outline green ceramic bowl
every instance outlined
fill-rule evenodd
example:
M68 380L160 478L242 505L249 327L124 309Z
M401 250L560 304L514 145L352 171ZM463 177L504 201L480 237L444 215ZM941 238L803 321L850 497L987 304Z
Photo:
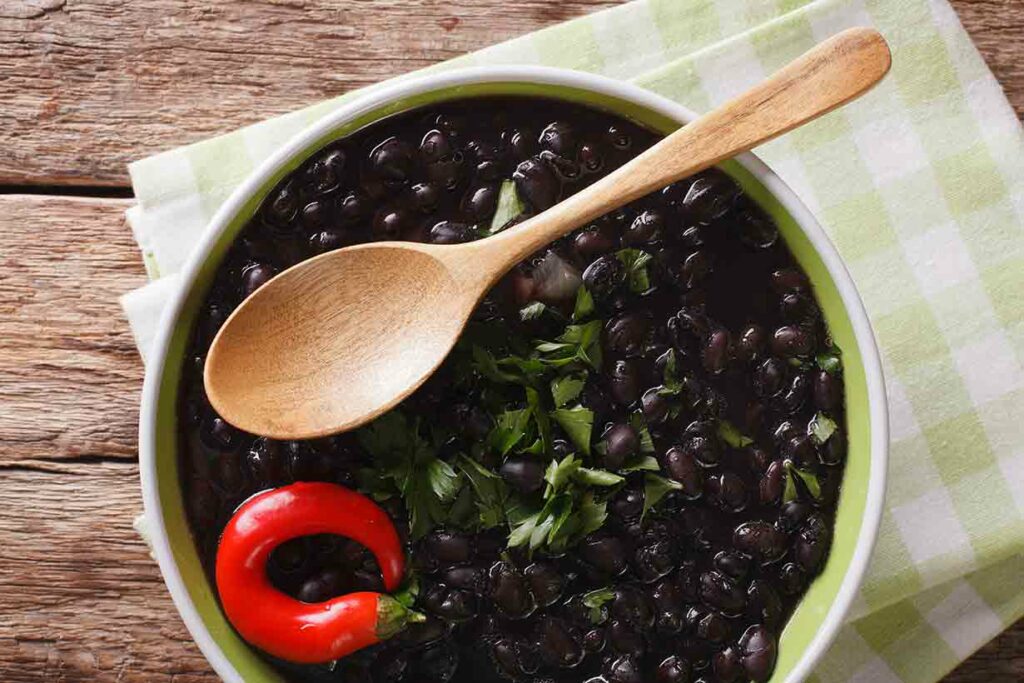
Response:
M171 595L188 629L218 674L227 681L274 682L281 679L232 629L219 608L214 591L202 570L186 521L177 463L177 395L190 331L215 272L232 241L274 185L327 142L395 113L447 100L496 95L544 96L584 104L629 118L665 134L693 119L695 114L673 102L626 83L572 71L535 67L498 67L451 71L382 87L337 109L288 143L241 184L217 213L184 272L180 289L164 313L147 369L140 421L140 445L143 497L155 553ZM824 572L813 584L784 631L773 683L796 683L808 675L836 635L866 569L881 517L887 456L887 408L878 350L862 303L834 247L809 211L782 181L752 154L746 154L722 165L776 221L787 244L808 275L844 361L849 444L849 455L836 521L834 543Z

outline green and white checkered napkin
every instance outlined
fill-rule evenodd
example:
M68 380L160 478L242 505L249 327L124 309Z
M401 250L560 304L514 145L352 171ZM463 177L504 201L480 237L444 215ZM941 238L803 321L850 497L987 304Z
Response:
M727 99L828 36L852 25L873 25L883 32L893 48L894 69L882 84L861 100L757 150L804 199L836 243L862 294L881 345L891 401L892 443L888 500L874 561L849 623L815 675L818 681L933 682L1024 613L1024 137L1018 120L946 0L639 0L455 59L433 69L479 64L546 64L602 73L634 82L700 111ZM217 207L246 174L288 138L348 96L242 130L137 162L130 169L138 204L127 213L154 282L124 297L124 304L143 355L174 277Z

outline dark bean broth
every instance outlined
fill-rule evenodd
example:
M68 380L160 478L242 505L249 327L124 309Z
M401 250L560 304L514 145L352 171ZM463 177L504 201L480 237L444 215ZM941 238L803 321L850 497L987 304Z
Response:
M496 455L491 448L496 409L523 408L522 387L494 384L469 357L472 343L497 356L528 353L537 339L554 339L571 323L579 279L595 301L589 320L603 320L600 366L576 370L585 383L576 402L592 414L590 468L623 472L625 482L593 492L608 497L603 527L561 549L507 549L508 527L466 531L452 520L409 542L410 563L420 583L416 606L430 618L393 639L329 666L302 666L273 662L290 680L379 681L585 681L601 675L607 683L766 680L773 669L779 633L827 555L846 445L840 368L813 294L773 223L725 174L713 170L670 186L577 231L521 264L486 297L461 344L435 377L398 408L448 462L465 456L500 474L510 491L528 501L541 496L543 467L581 449L557 422L539 454ZM200 313L184 378L181 403L182 469L190 524L205 567L212 570L218 536L235 508L254 492L300 480L329 481L364 490L375 461L353 433L310 442L275 442L241 433L215 415L202 392L202 366L212 337L235 305L278 271L327 250L382 238L453 243L478 238L490 231L499 199L515 186L524 209L514 223L603 176L655 142L658 136L614 115L556 101L505 98L453 102L380 121L324 148L275 188L231 248ZM362 547L339 537L310 537L277 548L268 569L275 586L311 603L353 590L382 590L376 563ZM646 428L658 472L625 471ZM409 516L399 496L382 502L405 538L410 538ZM650 512L641 514L649 483L676 481ZM637 282L627 264L640 251L651 257Z

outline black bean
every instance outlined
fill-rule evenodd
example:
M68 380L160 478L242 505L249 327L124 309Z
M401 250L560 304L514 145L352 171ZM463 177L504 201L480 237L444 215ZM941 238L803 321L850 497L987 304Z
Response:
M645 245L659 240L665 223L664 217L658 210L649 209L639 213L623 234L623 241L629 245Z
M701 222L707 223L721 216L730 208L733 201L741 190L730 177L720 172L708 172L695 180L689 188L683 201L683 206L691 217Z
M721 456L717 442L713 437L709 437L702 434L696 434L691 436L684 442L683 447L684 452L691 454L696 460L700 464L705 467L712 467L718 464Z
M264 222L277 229L288 229L299 209L299 198L292 181L286 180L279 185L268 195L260 209Z
M473 618L476 614L476 600L474 594L465 590L449 588L442 586L434 586L427 590L422 599L423 606L430 612L444 621L452 623L460 623Z
M374 240L397 240L401 238L402 232L413 224L413 220L404 210L385 208L375 213L371 231Z
M436 208L441 197L441 193L438 187L434 184L424 182L413 185L410 189L410 199L413 207L424 213L430 213Z
M442 564L459 564L468 562L472 559L474 550L470 538L463 534L446 531L437 531L424 539L424 544L427 551Z
M689 661L677 655L672 655L663 660L658 666L655 675L655 679L656 683L690 683L692 674L692 668Z
M500 466L499 473L505 482L513 488L523 494L529 494L540 490L545 485L544 476L545 466L535 457L525 457L513 456Z
M783 388L787 374L786 362L778 358L772 357L763 361L755 370L752 381L755 394L763 398L774 396L780 392Z
M643 583L652 583L666 576L675 568L676 560L676 554L671 543L664 541L660 541L644 546L637 550L635 557L635 570L638 577Z
M807 289L806 279L799 271L792 269L782 269L774 271L771 275L770 280L771 285L775 292L781 295L794 291L803 291Z
M609 372L608 383L612 396L621 406L629 406L636 402L640 396L641 388L641 368L637 361L629 359L616 361Z
M242 293L243 297L247 297L254 292L273 277L277 271L273 266L266 264L253 264L245 269L242 274Z
M703 491L703 473L693 453L681 447L677 446L669 449L665 454L662 460L662 467L670 478L680 483L683 487L680 492L687 498L694 500L700 497Z
M583 650L587 653L594 653L601 652L605 647L606 642L605 631L602 627L595 627L587 631L584 635L582 641Z
M244 471L242 455L236 451L221 453L215 461L214 472L218 487L229 496L236 496L241 493L246 484L246 476Z
M338 203L339 217L343 224L352 224L364 218L368 213L370 202L366 197L356 193L349 193Z
M733 346L733 353L735 358L743 363L751 362L759 358L765 345L766 337L763 327L756 324L751 324L742 331Z
M658 386L645 391L641 398L641 406L643 413L645 419L649 425L660 425L670 418L672 414L672 402L663 390L663 387Z
M820 568L827 553L831 540L831 529L822 516L818 514L811 514L798 533L794 545L794 555L801 568L810 575L815 575Z
M746 603L746 597L743 591L729 578L717 571L709 571L700 575L700 597L708 605L719 610L727 616L735 616L741 613Z
M589 264L582 274L583 283L596 301L606 301L619 291L625 281L626 273L622 263L613 253L599 257Z
M279 485L284 482L285 475L284 462L277 442L261 437L254 441L246 457L246 462L251 479L258 488L267 488Z
M627 150L631 148L633 141L629 133L620 126L612 124L607 130L607 137L612 146L616 149L621 150Z
M345 246L349 239L346 233L341 229L331 229L316 232L310 236L309 243L310 250L314 254L320 254L335 250Z
M484 585L486 577L484 572L480 567L464 566L455 566L444 570L439 576L439 580L446 586L463 590L475 592L480 592Z
M347 588L344 574L336 569L327 569L304 581L299 589L297 596L299 600L308 603L317 603L326 601L345 592Z
M467 224L445 220L437 223L430 229L430 241L435 244L457 244L471 241L476 238L472 227Z
M646 643L637 626L622 620L612 620L606 629L606 636L609 646L618 653L642 657L646 649Z
M570 124L562 121L557 121L550 124L541 131L538 141L541 147L567 158L575 155L576 149L575 132Z
M651 323L648 317L639 313L625 313L611 319L605 326L605 348L611 352L626 357L642 355L649 337Z
M609 683L643 683L644 679L638 657L631 655L623 655L609 662L604 671L604 679ZM591 680L586 683L592 683Z
M635 521L642 513L644 501L644 496L643 491L635 487L631 486L623 489L614 496L610 504L611 510L618 518L624 521Z
M445 636L448 628L446 624L439 619L430 615L426 615L424 621L411 624L397 636L402 642L414 647L420 647L437 641Z
M842 378L831 374L823 370L819 370L814 373L812 382L813 388L814 404L818 410L832 412L841 406L843 397L843 382Z
M271 553L270 560L275 567L284 573L297 573L306 566L309 560L308 543L306 538L301 537L284 542Z
M523 619L531 615L536 610L536 603L525 578L515 567L505 562L497 562L489 571L491 598L498 609L505 617L512 619Z
M541 622L539 629L538 642L539 652L544 661L551 666L562 668L573 668L582 662L585 654L580 640L564 622L556 618L548 617Z
M698 624L696 630L696 636L713 643L720 643L724 641L728 638L730 628L729 623L723 615L717 612L709 612Z
M587 563L603 574L611 576L617 576L623 573L628 569L625 546L619 538L606 534L599 533L588 536L579 547L580 556Z
M812 337L805 329L794 326L784 326L775 330L771 342L771 346L773 353L784 358L807 357L813 349L814 341Z
M301 220L304 227L313 230L319 229L328 223L330 219L330 213L329 202L326 200L320 200L307 203L302 209L301 214Z
M784 410L789 414L797 413L805 404L809 393L810 383L806 374L802 372L797 372L793 376L788 385L779 396L778 400Z
M322 195L332 192L337 189L343 176L346 157L345 153L340 149L330 149L304 169L302 174L305 186L311 195Z
M429 164L437 162L449 156L452 152L450 143L446 135L441 131L436 129L432 129L425 134L421 141L419 148L420 156L424 163Z
M238 448L241 442L241 433L222 418L216 415L212 415L203 421L200 427L200 438L207 447L220 452L229 452Z
M714 567L731 578L737 580L741 580L745 578L750 570L750 561L748 557L739 553L728 551L721 551L714 556Z
M379 144L370 152L369 159L370 167L374 174L383 181L390 184L397 184L404 183L411 173L413 161L412 152L408 145L395 136L386 139Z
M420 654L417 669L420 675L434 683L446 683L454 677L459 665L459 654L455 645L449 641L443 641L426 649Z
M759 474L765 472L772 461L771 454L763 448L757 445L751 445L746 449L749 465L751 470Z
M710 498L726 511L737 512L746 507L747 497L746 487L741 477L732 472L725 472L709 478L706 484Z
M600 228L592 228L577 233L573 241L573 249L580 258L588 262L615 249L618 244L618 239L608 231Z
M531 592L540 607L548 607L558 601L564 590L566 582L566 578L553 564L545 562L535 562L526 568L524 573L529 583Z
M788 548L788 538L786 534L767 522L761 521L750 521L742 524L735 529L733 536L733 546L738 550L749 555L759 562L768 563L778 560L785 554Z
M731 647L727 647L716 654L713 659L713 670L719 683L735 683L740 680L744 673L744 668L739 655L735 649Z
M813 467L817 462L817 453L810 437L806 434L799 434L788 440L783 446L782 452L783 457L790 460L800 467L806 468Z
M558 155L548 150L544 150L538 154L538 158L552 169L557 177L563 182L572 182L578 179L581 174L581 169L578 163L570 159Z
M747 592L748 600L748 607L753 610L757 620L771 627L781 626L783 615L783 605L778 595L768 582L762 579L755 579L750 585Z
M759 493L762 504L769 505L776 503L782 495L784 489L786 473L781 461L773 461L766 469L759 483Z
M781 566L779 570L779 588L785 594L791 596L799 595L804 589L807 583L807 579L806 575L803 571L796 563L788 562Z
M590 173L597 173L603 168L605 161L603 153L597 145L590 143L584 143L580 148L578 157L583 169Z
M719 374L724 370L728 361L730 352L730 335L726 329L716 329L709 334L702 349L702 360L704 368L711 374Z
M508 638L504 638L494 643L491 650L493 658L499 670L508 677L515 679L526 673L521 666L519 652L520 644L513 640Z
M740 212L736 217L736 221L739 239L744 245L757 250L767 249L771 247L778 241L779 231L773 220L751 202L743 202L747 209Z
M469 190L463 199L461 209L470 222L483 222L489 220L495 212L498 198L498 186L493 184L487 184Z
M741 637L738 643L738 649L742 664L747 675L757 683L763 683L769 679L774 669L777 651L776 639L770 630L762 625L755 625L748 628Z
M519 196L536 212L544 211L554 205L558 200L560 192L559 182L551 168L535 156L520 163L513 174L513 179Z
M604 452L602 456L602 465L607 469L616 470L622 467L626 461L637 453L640 445L640 440L636 431L627 423L618 423L610 426L601 437L604 447Z
M797 531L804 523L813 511L812 507L808 503L801 501L791 501L783 504L778 517L777 524L784 532L789 533Z

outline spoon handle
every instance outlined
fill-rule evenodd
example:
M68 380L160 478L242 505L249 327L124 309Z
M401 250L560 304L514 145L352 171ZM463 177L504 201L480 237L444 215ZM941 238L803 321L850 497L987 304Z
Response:
M497 278L522 259L558 238L604 214L658 189L752 148L846 103L868 90L888 72L891 61L889 49L883 37L875 29L860 27L849 29L819 44L759 84L681 128L619 169L519 226L482 241L465 246L478 248L480 257L491 258L492 274ZM478 260L473 270L485 272Z

